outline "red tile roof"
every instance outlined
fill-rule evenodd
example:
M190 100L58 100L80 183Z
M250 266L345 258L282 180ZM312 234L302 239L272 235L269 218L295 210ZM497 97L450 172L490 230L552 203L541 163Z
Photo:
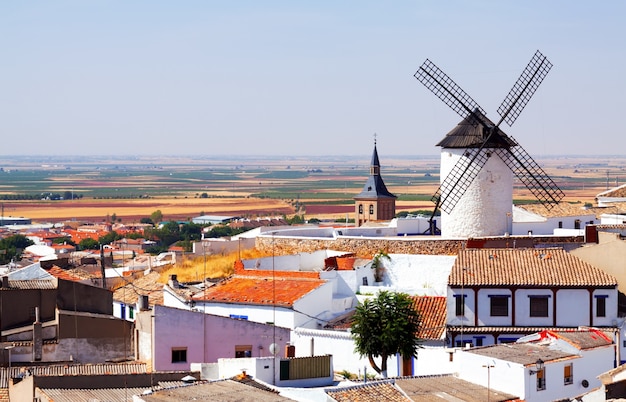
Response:
M586 330L548 330L540 331L539 334L540 339L552 338L555 339L562 339L569 343L577 348L582 350L611 345L613 344L612 339L605 333L596 329L590 329Z
M59 279L62 279L67 281L80 282L84 279L71 273L66 270L61 268L57 266L52 266L51 268L47 270L48 273L53 276Z
M341 402L352 402L356 401L363 402L377 402L381 401L398 402L412 401L403 392L390 381L380 382L378 381L365 384L326 390L327 394L336 401Z
M626 198L626 184L625 184L600 193L596 195L596 198L602 197L613 198Z
M256 277L260 276L264 277L289 278L294 278L292 279L302 278L319 279L319 272L315 271L293 271L271 270L261 270L253 268L245 268L241 260L237 260L234 264L235 275L246 276L251 276Z
M421 321L417 336L418 338L426 340L440 340L445 337L446 329L447 311L446 296L410 296L413 300L413 307L419 312ZM325 327L326 329L341 330L346 330L351 327L355 310L329 322Z
M568 253L562 249L554 248L547 249L467 249L460 251L451 271L448 282L449 286L509 286L542 287L558 286L563 287L595 287L612 288L617 286L616 278Z
M294 302L326 283L324 280L307 278L295 278L284 275L280 275L277 271L273 281L272 276L250 276L236 275L209 288L194 297L193 300L220 303L233 303L267 305L274 305L274 299L277 306L286 307L292 307ZM290 274L285 271L280 274Z
M419 339L432 340L442 340L445 336L446 328L447 312L446 297L442 296L412 296L414 308L419 312L421 321L420 328L417 335Z

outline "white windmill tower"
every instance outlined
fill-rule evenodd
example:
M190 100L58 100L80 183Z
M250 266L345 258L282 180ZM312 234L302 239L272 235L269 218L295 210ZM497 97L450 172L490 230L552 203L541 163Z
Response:
M499 126L504 120L511 127L549 71L552 65L538 50L498 109L500 119L496 125L487 118L484 110L451 79L429 60L425 61L414 76L464 119L437 144L442 147L440 186L432 199L435 204L430 227L431 235L438 232L434 218L437 209L441 209L441 234L445 237L474 237L503 235L509 231L512 209L513 177L517 177L543 205L549 208L561 200L564 194L517 141L500 130Z

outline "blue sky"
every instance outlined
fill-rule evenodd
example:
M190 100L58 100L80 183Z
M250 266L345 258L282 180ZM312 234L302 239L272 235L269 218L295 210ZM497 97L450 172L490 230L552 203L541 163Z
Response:
M626 108L626 50L624 46L626 2L540 1L309 1L261 1L58 0L1 2L0 7L0 155L23 154L220 155L370 155L375 132L381 159L386 155L437 155L441 150L434 145L461 119L412 76L427 57L440 67L480 104L494 121L498 119L496 110L537 48L555 65L514 126L503 129L517 139L531 155L613 155L626 153L622 114Z

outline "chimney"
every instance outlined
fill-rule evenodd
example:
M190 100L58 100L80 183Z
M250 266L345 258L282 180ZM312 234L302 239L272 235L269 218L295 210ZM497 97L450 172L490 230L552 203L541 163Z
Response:
M288 343L285 347L285 357L288 358L294 358L295 356L295 346Z
M2 279L2 288L9 288L9 280L8 276L3 276Z
M32 355L33 361L41 361L42 359L43 340L42 335L42 325L40 321L39 313L39 307L35 307L35 321L33 324L33 342Z
M171 288L178 288L180 287L179 283L177 279L177 275L175 274L171 274L169 279L168 284Z

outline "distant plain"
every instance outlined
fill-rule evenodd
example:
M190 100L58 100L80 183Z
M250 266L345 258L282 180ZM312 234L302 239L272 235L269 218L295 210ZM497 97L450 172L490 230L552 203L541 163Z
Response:
M4 216L26 217L39 222L55 222L74 219L79 220L104 221L113 216L125 223L136 222L159 209L166 220L188 220L201 214L251 217L302 215L306 218L333 219L354 218L353 197L361 191L369 174L370 156L307 157L235 156L230 157L166 156L109 157L67 156L62 157L24 156L13 157L1 156L0 161L0 195ZM555 156L536 159L564 192L566 202L595 204L595 195L622 183L626 177L626 156ZM397 211L429 211L434 207L430 199L439 184L439 156L380 156L381 174L389 190L398 196ZM517 182L514 189L515 202L526 202L533 199L529 191ZM19 199L45 193L70 194L70 199L51 201L38 198L29 200Z

